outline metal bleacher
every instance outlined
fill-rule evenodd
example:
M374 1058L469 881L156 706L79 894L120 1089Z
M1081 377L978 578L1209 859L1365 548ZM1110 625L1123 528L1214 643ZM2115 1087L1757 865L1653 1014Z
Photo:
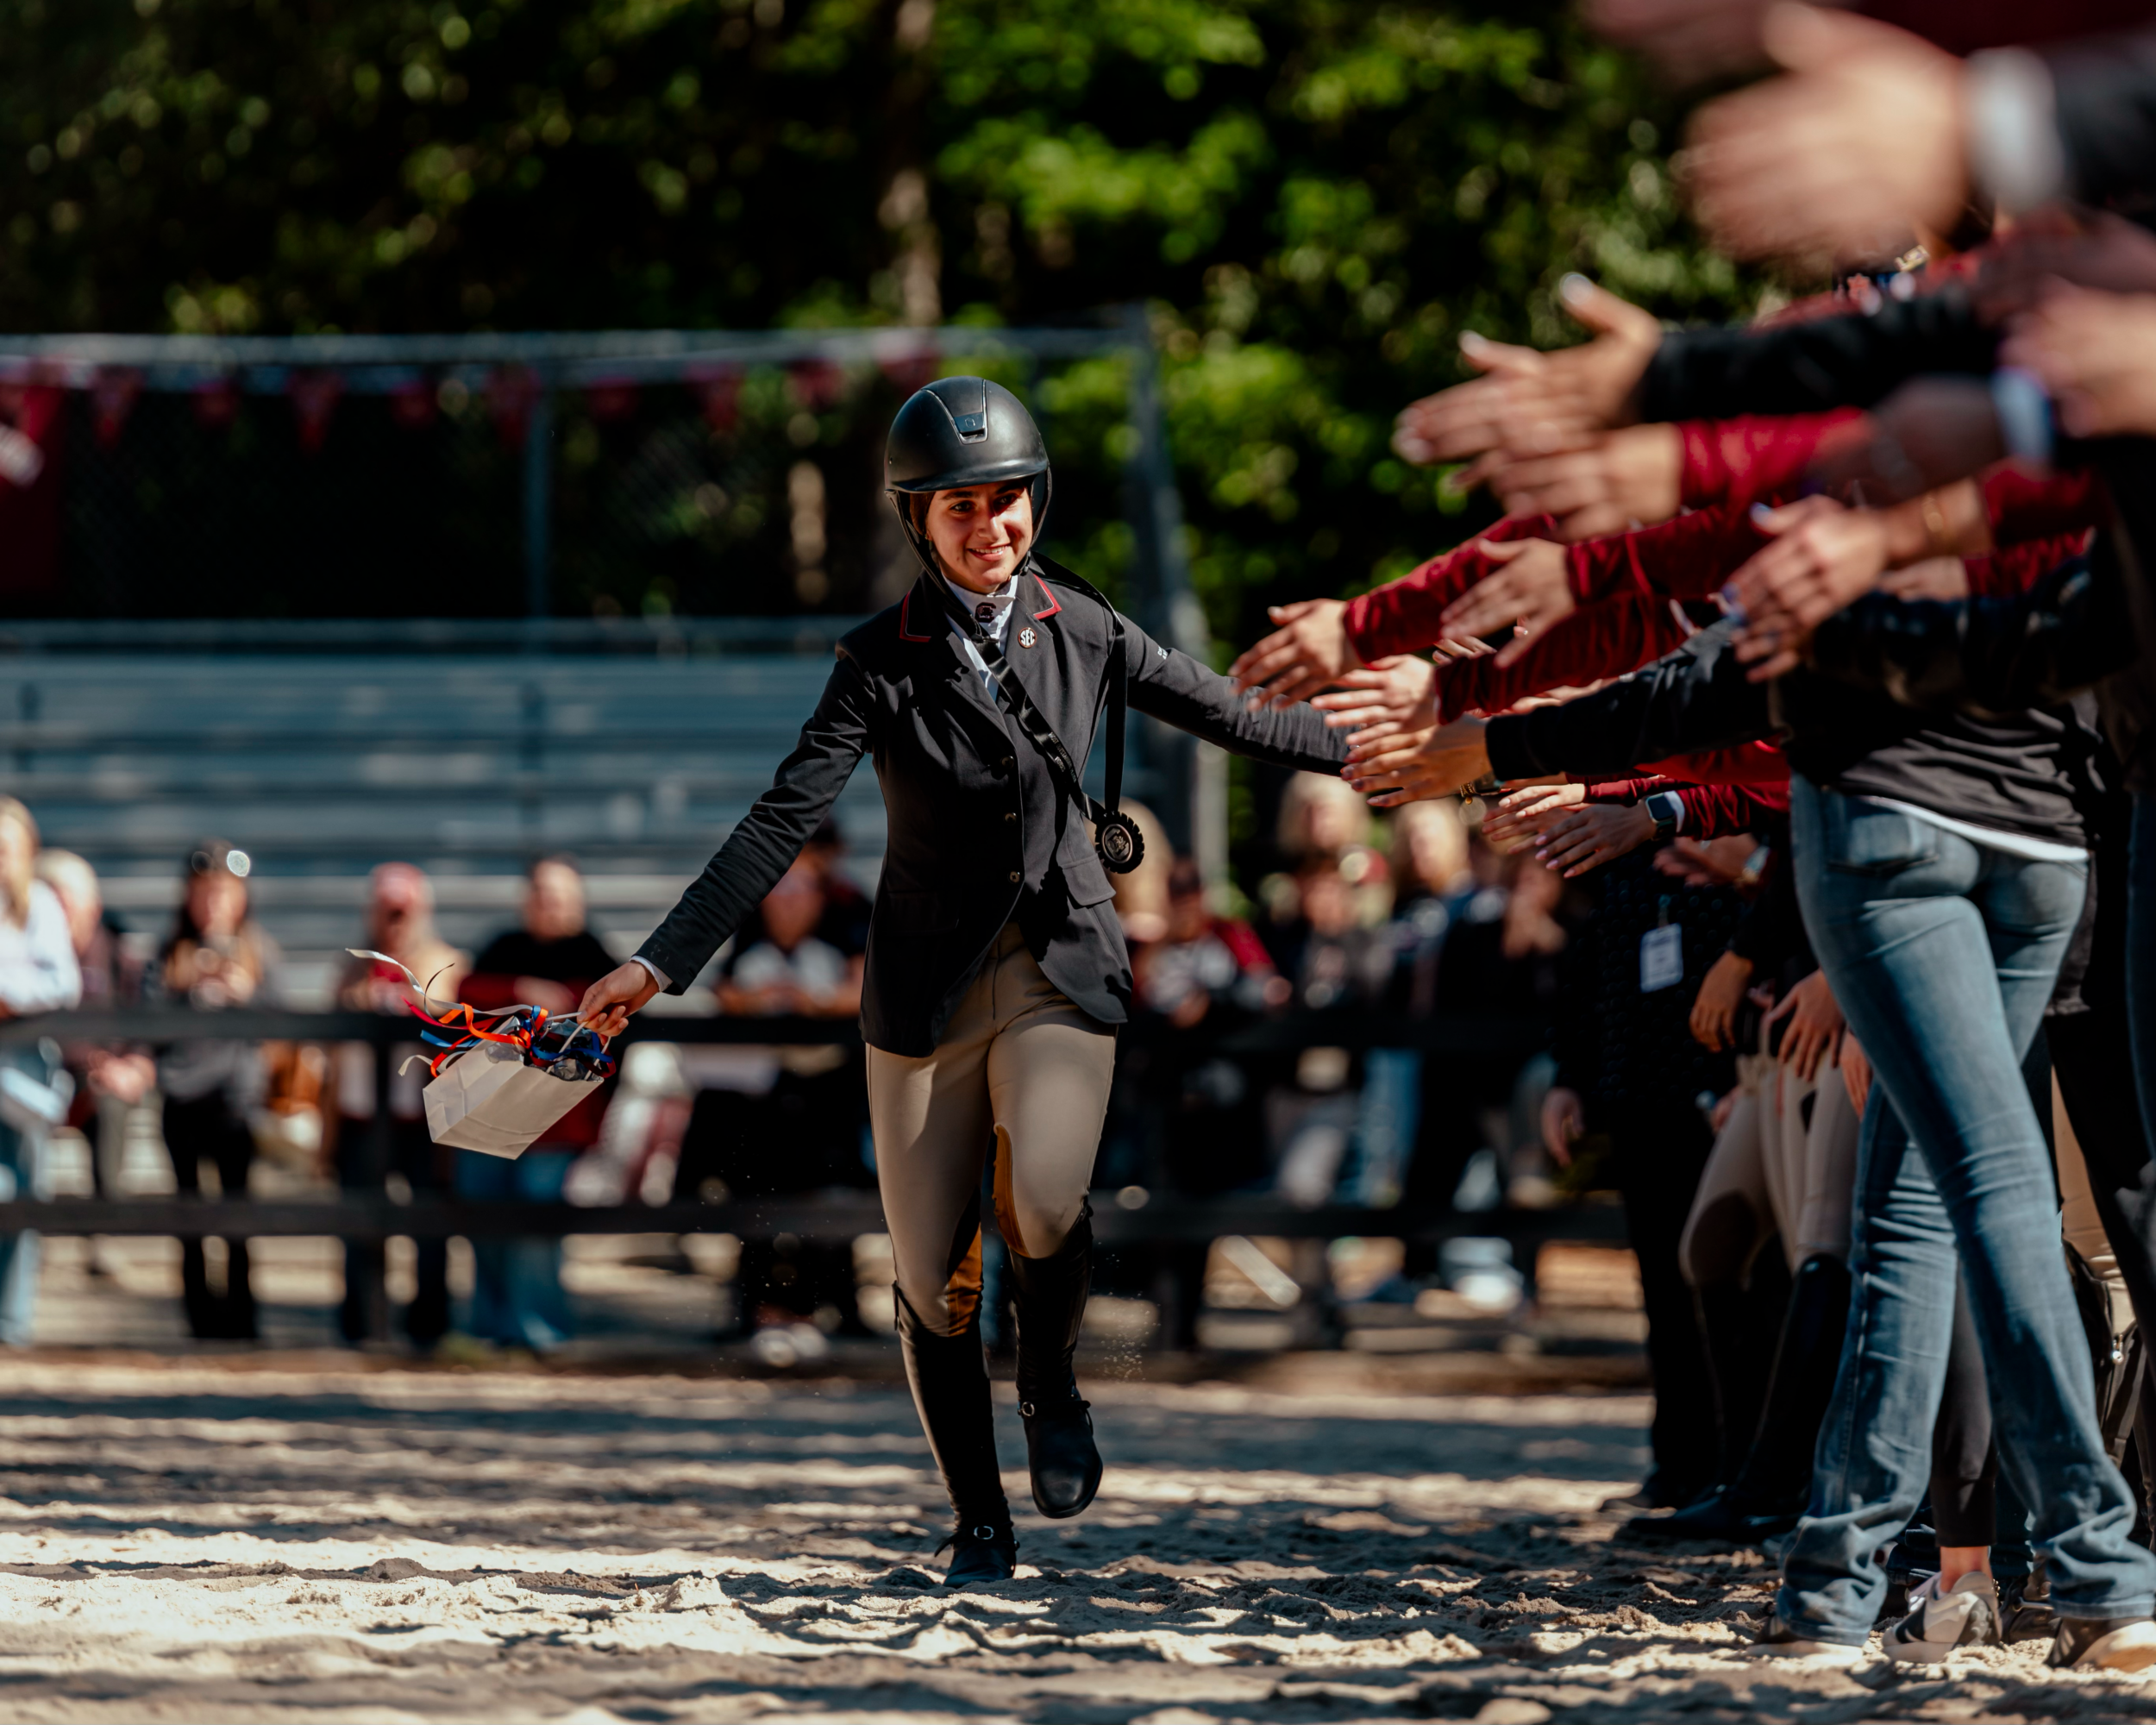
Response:
M468 949L513 919L524 864L539 853L571 851L589 877L594 929L625 950L641 938L765 787L820 692L843 618L669 628L492 625L289 625L199 631L90 625L15 626L0 644L0 788L34 811L46 844L78 850L100 871L110 903L139 938L160 933L177 897L180 860L200 837L224 837L252 854L256 914L285 950L292 1005L317 1006L343 949L360 940L365 875L383 860L414 862L434 876L442 933ZM870 771L863 768L838 806L853 869L871 884L884 846L884 812Z

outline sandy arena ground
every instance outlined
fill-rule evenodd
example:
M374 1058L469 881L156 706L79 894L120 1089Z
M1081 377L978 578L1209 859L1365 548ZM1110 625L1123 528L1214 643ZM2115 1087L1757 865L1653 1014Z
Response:
M1615 1544L1599 1501L1638 1478L1647 1402L1639 1393L1373 1394L1372 1367L1345 1355L1290 1357L1229 1383L1094 1384L1110 1472L1097 1508L1075 1526L1022 1516L1019 1579L991 1592L952 1596L936 1586L930 1556L947 1523L903 1394L890 1383L423 1370L323 1354L218 1359L17 1357L0 1396L0 1720L728 1720L765 1715L1191 1725L1232 1720L2027 1720L2156 1718L2156 1685L2046 1675L2037 1645L1971 1660L1951 1674L1793 1668L1745 1660L1732 1616L1766 1597L1768 1570L1757 1556L1653 1552ZM1006 1460L1023 1454L1005 1389Z

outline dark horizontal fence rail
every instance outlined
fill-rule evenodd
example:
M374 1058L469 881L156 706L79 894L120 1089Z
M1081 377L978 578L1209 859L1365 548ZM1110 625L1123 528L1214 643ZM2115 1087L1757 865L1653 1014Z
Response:
M149 729L110 728L78 722L0 724L0 750L66 752L95 747L185 754L202 750L288 750L312 754L349 738L349 728L323 722L310 725L222 724ZM401 748L432 754L536 744L550 751L580 749L604 754L639 747L709 750L713 740L707 727L628 724L583 731L564 726L521 728L511 723L460 724L446 741L441 727L393 722L368 728L365 746L372 752ZM787 714L782 730L793 730L793 715Z
M785 1198L606 1207L393 1199L385 1193L348 1192L335 1199L272 1201L162 1197L0 1201L0 1230L34 1229L56 1234L243 1237L334 1236L357 1239L519 1235L724 1233L844 1237L883 1232L881 1204L871 1194L838 1190ZM1201 1199L1133 1194L1096 1210L1095 1233L1111 1245L1247 1235L1330 1239L1362 1235L1432 1243L1460 1237L1501 1237L1521 1247L1554 1240L1607 1241L1624 1237L1622 1213L1606 1205L1463 1213L1449 1208L1296 1207L1274 1196L1236 1195ZM190 1040L365 1041L384 1050L415 1042L421 1026L410 1017L355 1012L305 1013L239 1008L214 1013L153 1007L63 1013L0 1023L0 1046L38 1041L166 1044ZM1407 1021L1373 1013L1295 1013L1258 1022L1217 1041L1223 1054L1267 1054L1314 1045L1408 1048L1469 1057L1518 1057L1537 1051L1545 1040L1532 1019L1451 1017ZM616 1045L642 1040L686 1044L857 1045L861 1032L855 1019L644 1015ZM376 1131L387 1130L388 1060L378 1060Z
M744 331L659 330L250 337L95 334L0 336L0 375L55 380L82 388L108 368L134 369L149 389L189 391L228 380L248 392L285 394L294 372L330 367L349 377L354 392L392 392L409 385L408 371L524 366L559 386L671 380L710 368L781 365L805 360L879 366L926 356L960 358L1013 354L1043 359L1083 358L1122 349L1150 349L1150 336L1127 310L1106 312L1090 327L998 329L971 326L886 329Z
M0 622L0 654L337 654L490 655L536 651L553 655L715 656L731 653L824 651L865 618L857 616L805 615L780 617L473 619L443 618L260 620L249 619L125 619Z
M412 1017L360 1012L304 1013L245 1007L207 1013L181 1007L137 1007L107 1011L72 1012L0 1022L0 1046L31 1044L48 1036L60 1042L133 1042L157 1045L194 1040L365 1041L383 1047L415 1042L423 1026ZM1364 1049L1387 1046L1465 1056L1524 1056L1543 1047L1545 1039L1533 1019L1448 1014L1412 1021L1375 1012L1296 1013L1264 1019L1219 1038L1216 1045L1225 1053L1266 1053L1317 1045ZM855 1018L712 1016L649 1012L633 1020L617 1047L642 1040L688 1044L853 1045L862 1039Z
M783 1199L657 1206L584 1207L418 1199L404 1204L375 1195L316 1201L230 1201L197 1198L63 1199L0 1202L0 1230L31 1228L54 1234L254 1237L294 1236L360 1239L724 1233L760 1239L785 1234L848 1238L885 1231L881 1205L873 1195L838 1190ZM1108 1245L1244 1236L1329 1239L1375 1236L1432 1243L1461 1237L1501 1237L1520 1245L1623 1238L1623 1212L1614 1206L1463 1213L1446 1208L1375 1208L1331 1206L1305 1210L1273 1198L1155 1199L1137 1208L1101 1206L1094 1214L1094 1235Z
M59 1013L0 1023L0 1045L23 1044L48 1036L60 1042L132 1042L160 1045L193 1040L366 1041L382 1047L416 1042L425 1026L410 1016L360 1012L304 1013L243 1007L206 1013L181 1007L144 1007ZM691 1044L743 1044L776 1045L849 1044L861 1040L857 1020L849 1018L668 1016L662 1013L639 1018L616 1045L642 1040Z

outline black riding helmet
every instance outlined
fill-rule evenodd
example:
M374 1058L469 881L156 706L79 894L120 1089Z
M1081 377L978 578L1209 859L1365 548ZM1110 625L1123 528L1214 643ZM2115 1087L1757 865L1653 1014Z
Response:
M911 498L977 485L1031 478L1035 543L1038 544L1051 492L1050 466L1043 437L1026 408L1012 392L986 378L961 376L938 380L910 396L894 418L887 440L887 490L908 538L931 573L942 573L932 547L916 517Z

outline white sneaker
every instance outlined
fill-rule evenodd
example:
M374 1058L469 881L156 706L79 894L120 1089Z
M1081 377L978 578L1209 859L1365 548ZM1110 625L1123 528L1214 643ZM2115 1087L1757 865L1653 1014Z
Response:
M1940 1664L1960 1648L2002 1644L1998 1596L1993 1578L1988 1572L1971 1570L1943 1592L1934 1574L1910 1592L1910 1611L1882 1634L1882 1650L1892 1660L1923 1664Z

